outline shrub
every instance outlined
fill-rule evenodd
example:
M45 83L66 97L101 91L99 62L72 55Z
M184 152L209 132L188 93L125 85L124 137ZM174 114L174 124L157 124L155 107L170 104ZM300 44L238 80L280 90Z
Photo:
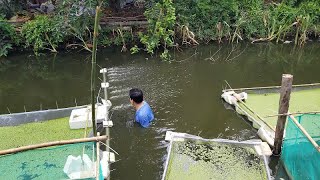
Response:
M19 39L17 35L14 27L5 20L3 16L0 15L0 57L3 56L7 56L7 53L8 55L10 48L11 50L13 45L18 45L19 43Z
M56 48L58 47L58 44L64 40L64 32L63 26L60 20L57 20L54 18L42 15L38 16L34 19L35 20L30 21L23 25L22 30L22 35L25 39L26 48L27 47L32 47L35 53L38 54L39 51L47 49L53 52L57 52Z
M144 13L148 21L148 25L147 32L143 34L140 32L140 42L145 46L145 50L150 54L153 54L155 49L157 49L161 44L164 50L161 57L165 59L170 59L167 48L174 46L174 30L176 21L175 10L172 0L163 0L160 2L156 3L153 7L149 9ZM134 49L137 50L137 48Z

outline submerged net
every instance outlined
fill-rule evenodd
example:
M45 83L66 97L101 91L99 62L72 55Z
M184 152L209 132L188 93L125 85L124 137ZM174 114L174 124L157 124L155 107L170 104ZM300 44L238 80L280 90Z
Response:
M8 155L0 156L0 179L19 179L23 180L28 179L69 179L67 175L64 173L63 169L69 155L75 156L75 157L84 155L83 153L88 155L91 161L95 161L95 142L88 142L86 143L81 143L58 146L27 151Z
M198 140L185 139L183 142L176 141L172 141L169 163L167 169L165 176L165 179L171 180L206 179L268 179L266 167L263 160L256 152L253 146L227 143L214 142L210 142Z
M320 160L320 153L312 144L302 132L296 125L291 118L288 118L288 121L286 129L285 139L283 143L283 148L281 158L286 169L288 173L292 179L308 179L313 180L320 179L320 168L319 164ZM320 115L310 114L304 114L306 115L297 116L296 118L299 123L317 143L320 146Z

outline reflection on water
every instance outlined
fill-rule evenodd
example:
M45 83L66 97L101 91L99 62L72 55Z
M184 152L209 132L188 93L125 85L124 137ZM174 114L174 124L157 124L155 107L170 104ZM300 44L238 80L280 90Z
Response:
M98 55L98 65L108 69L108 80L110 84L109 95L112 105L114 126L111 131L112 146L120 155L116 157L119 161L113 165L112 179L160 179L163 169L163 165L167 144L164 140L165 132L169 130L199 135L205 138L225 138L241 140L255 138L255 132L248 123L244 121L231 110L226 109L220 98L221 90L226 87L225 80L229 82L233 88L258 86L279 85L282 73L292 73L294 77L294 84L320 82L320 58L319 44L311 43L302 49L295 48L291 45L258 44L212 45L187 49L182 52L172 52L175 59L171 62L164 62L143 54L136 55L124 54L114 50L101 50ZM24 111L24 105L27 111L50 108L63 107L86 104L90 102L90 77L91 63L87 60L88 53L69 52L52 55L42 56L37 59L26 54L17 55L0 61L0 113L17 112ZM146 100L152 108L156 119L148 129L143 129L132 121L135 111L129 102L128 91L134 87L141 88L144 92ZM96 88L99 89L99 81Z

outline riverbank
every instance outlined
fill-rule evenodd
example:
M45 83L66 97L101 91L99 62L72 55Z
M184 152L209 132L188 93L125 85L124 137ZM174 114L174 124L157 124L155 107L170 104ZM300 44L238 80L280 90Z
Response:
M316 0L311 0L307 2L302 2L294 0L279 3L267 1L252 1L246 2L234 0L220 1L209 1L201 2L189 0L185 1L181 0L174 1L170 0L161 0L150 5L138 7L134 5L129 6L129 13L120 13L125 10L116 10L109 6L104 7L101 23L101 30L98 43L101 47L120 46L122 52L131 51L132 54L142 51L153 54L159 51L161 59L171 59L169 49L178 49L182 46L190 46L207 43L213 41L220 43L237 43L241 41L247 41L254 43L272 41L278 43L293 43L298 46L302 46L309 41L319 41L320 27L320 2ZM1 31L0 56L5 56L18 49L32 49L37 55L41 52L55 52L66 49L80 48L88 51L92 50L92 35L93 19L92 12L97 0L81 6L74 2L66 2L57 5L53 13L49 14L35 14L23 24L18 25L11 23L2 16L0 27ZM88 11L81 13L76 13L81 7Z

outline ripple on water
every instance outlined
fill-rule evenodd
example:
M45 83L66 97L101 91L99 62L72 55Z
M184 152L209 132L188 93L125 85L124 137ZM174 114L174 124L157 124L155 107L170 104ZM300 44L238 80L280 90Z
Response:
M110 91L111 96L112 95L117 94L124 94L128 95L128 91L129 93L130 88L122 88L124 89L119 89Z
M125 110L126 110L132 107L131 104L122 104L120 105L114 106L113 105L112 110L116 111L120 110L118 111Z
M128 98L128 94L121 94L123 95L118 95L112 96L108 99L113 100L118 99L122 99L126 98L127 99Z

